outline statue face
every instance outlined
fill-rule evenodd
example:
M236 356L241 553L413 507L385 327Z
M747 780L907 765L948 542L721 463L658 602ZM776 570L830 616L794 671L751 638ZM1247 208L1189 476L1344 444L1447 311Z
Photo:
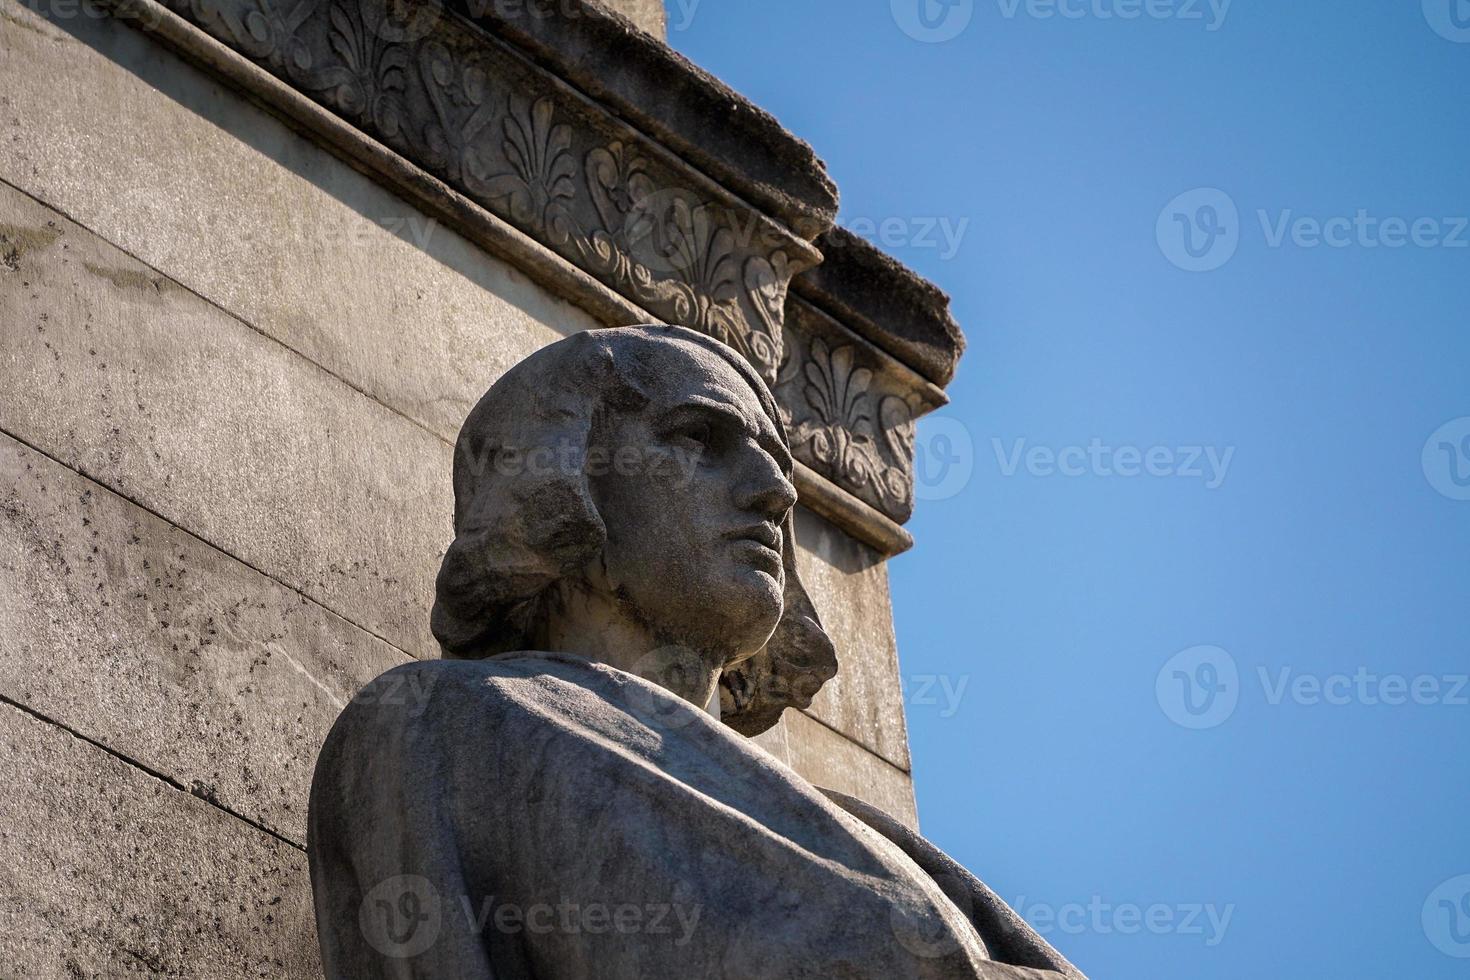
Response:
M591 492L608 533L602 559L608 582L623 608L641 620L664 643L684 645L733 665L761 650L782 616L784 584L782 523L798 498L789 477L792 461L775 426L746 381L717 355L689 344L670 343L649 354L642 381L652 400L639 410L608 409L595 433L589 459Z

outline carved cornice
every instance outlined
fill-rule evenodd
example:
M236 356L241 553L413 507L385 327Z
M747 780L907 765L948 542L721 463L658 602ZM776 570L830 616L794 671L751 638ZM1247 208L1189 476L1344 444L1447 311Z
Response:
M169 8L373 137L663 320L692 327L728 342L773 380L781 359L780 311L791 276L815 265L821 256L809 243L687 166L663 148L458 14L425 0L165 0Z
M504 39L486 32L487 16L474 21L425 0L163 0L112 0L135 26L154 34L419 206L612 325L661 321L682 324L717 337L741 352L772 384L792 432L802 501L887 556L913 544L899 525L911 515L914 419L944 403L943 392L864 334L873 324L855 326L791 292L793 279L821 262L821 253L780 219L812 212L807 208L760 210Z

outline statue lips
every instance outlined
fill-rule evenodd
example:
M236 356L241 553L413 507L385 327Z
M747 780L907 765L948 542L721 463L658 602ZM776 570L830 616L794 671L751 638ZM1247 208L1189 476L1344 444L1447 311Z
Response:
M779 528L768 522L761 522L756 524L734 530L726 533L722 536L736 545L737 549L749 556L752 564L756 565L758 570L764 571L775 577L780 575L782 563L781 549L782 545L782 536Z

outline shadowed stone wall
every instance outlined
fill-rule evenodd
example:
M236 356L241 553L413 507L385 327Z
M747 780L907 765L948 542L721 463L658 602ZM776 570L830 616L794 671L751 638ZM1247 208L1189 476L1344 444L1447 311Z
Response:
M531 352L568 333L608 324L606 306L553 288L435 212L420 207L160 43L116 18L44 16L12 0L0 0L0 548L0 961L13 976L112 976L143 972L216 977L313 977L317 970L304 845L307 790L318 747L339 710L373 676L408 659L438 656L427 626L434 576L451 535L451 443L469 407L498 375ZM792 712L759 743L816 783L858 796L916 824L884 552L833 521L878 520L833 492L830 504L798 514L801 573L838 647L842 671L808 712Z

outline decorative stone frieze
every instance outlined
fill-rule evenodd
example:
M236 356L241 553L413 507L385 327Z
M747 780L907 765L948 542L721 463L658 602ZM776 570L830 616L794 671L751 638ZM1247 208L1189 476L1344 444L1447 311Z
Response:
M821 258L810 244L685 165L633 129L463 18L431 2L377 0L168 0L172 9L478 203L664 321L692 327L729 343L773 380L780 361L782 307L789 279Z
M748 359L775 389L791 433L803 501L886 556L912 543L899 525L912 515L915 420L940 406L962 344L942 293L865 243L832 228L836 197L820 160L766 115L626 21L591 2L568 0L543 6L460 0L446 8L433 0L162 0L125 0L132 23L154 32L268 103L300 98L321 109L282 108L282 113L338 151L351 141L323 126L346 127L363 146L349 150L383 179L417 202L433 201L459 225L503 224L505 233L549 254L532 268L565 263L560 286L611 326L653 319L690 327L726 342ZM667 106L648 96L662 83L679 97ZM197 28L229 51L223 56L189 34ZM719 164L706 160L705 141L722 145ZM587 51L603 46L603 64L588 64ZM158 17L137 16L139 8L157 8Z

